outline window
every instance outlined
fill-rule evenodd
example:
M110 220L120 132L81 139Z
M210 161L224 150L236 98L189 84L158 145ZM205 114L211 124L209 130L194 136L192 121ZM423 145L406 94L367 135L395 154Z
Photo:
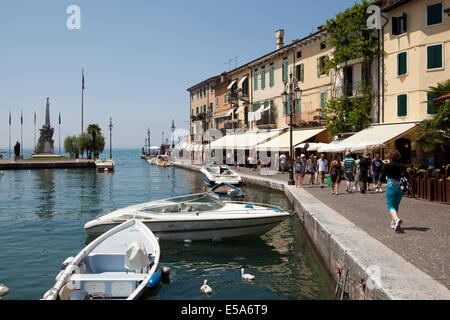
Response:
M227 104L227 94L224 94L224 104Z
M219 103L219 97L216 97L216 107L218 107Z
M204 87L203 90L204 95L206 98L207 87Z
M210 84L210 92L212 95L213 91L213 84Z
M197 90L196 94L197 92L197 100L199 97L199 90Z
M258 90L258 72L256 71L255 70L253 82L254 84L254 90Z
M317 58L317 76L319 77L324 75L328 75L328 73L329 72L325 71L326 59L329 57L325 56L324 56Z
M407 94L401 94L397 96L397 117L403 117L407 115Z
M191 100L193 100L194 99L194 95L191 91Z
M431 45L427 46L427 70L435 69L439 69L443 67L443 63L442 58L443 54L442 53L442 44L439 44L435 45Z
M407 52L402 52L397 55L397 73L399 76L402 75L406 75L407 73Z
M322 50L326 48L326 42L321 42L320 45L320 49Z
M303 82L304 80L304 67L303 63L296 65L295 77L299 82Z
M196 109L196 113L198 116L199 112L199 107L197 105Z
M287 58L285 58L282 64L282 81L288 81L288 63Z
M269 72L269 83L270 87L274 86L274 68L275 67L271 66Z
M212 115L213 112L213 104L211 101L210 106L210 111Z
M262 69L261 72L261 89L264 89L265 87L265 69Z
M438 111L437 108L430 103L427 103L427 114L430 115L437 114ZM438 98L437 97L429 93L427 93L427 101L430 101L436 98Z
M407 17L406 13L403 13L401 16L397 17L392 17L392 34L395 35L400 35L407 32Z
M442 2L440 3L433 4L427 6L427 26L442 24L443 20L443 6Z
M343 82L344 87L343 90L344 95L350 97L348 96L353 96L353 67L351 66L347 66L343 68L344 81Z
M200 97L201 99L203 95L202 91L203 92L201 88L200 91Z
M297 121L301 121L301 99L299 100L295 100L295 111L297 114Z
M300 51L298 51L296 56L297 58L298 59L302 57L302 52Z

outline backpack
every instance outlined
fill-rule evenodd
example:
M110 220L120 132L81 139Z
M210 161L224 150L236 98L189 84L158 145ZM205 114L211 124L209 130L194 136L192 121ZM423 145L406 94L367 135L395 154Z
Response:
M407 176L406 170L403 170L402 173L402 175L399 181L400 181L400 187L401 191L405 194L409 192L410 188L410 184L409 180Z

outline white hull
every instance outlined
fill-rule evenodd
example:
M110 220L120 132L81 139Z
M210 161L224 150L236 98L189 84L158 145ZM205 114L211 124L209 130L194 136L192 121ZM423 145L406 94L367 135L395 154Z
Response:
M231 173L230 175L220 174L215 173L210 170L209 171L207 166L204 166L200 171L202 175L204 183L209 186L213 186L220 183L226 183L236 185L240 185L241 183L241 178L237 173L230 169L229 169ZM218 170L218 168L214 168L214 170Z

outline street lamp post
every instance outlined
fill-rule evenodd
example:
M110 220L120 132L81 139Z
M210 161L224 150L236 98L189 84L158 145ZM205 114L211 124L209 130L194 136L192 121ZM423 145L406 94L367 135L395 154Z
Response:
M110 132L110 159L112 159L112 130L113 126L112 122L112 118L110 118L109 130Z
M172 120L171 130L172 132L172 148L173 150L175 146L174 141L174 133L175 129L174 120Z
M289 82L284 81L285 89L281 95L283 104L287 107L290 105L289 111L290 121L290 139L289 164L290 162L289 169L289 176L288 185L295 185L293 174L293 163L294 159L293 152L293 112L297 100L298 102L301 98L301 91L298 86L298 81L295 79L293 79L292 71L289 75Z

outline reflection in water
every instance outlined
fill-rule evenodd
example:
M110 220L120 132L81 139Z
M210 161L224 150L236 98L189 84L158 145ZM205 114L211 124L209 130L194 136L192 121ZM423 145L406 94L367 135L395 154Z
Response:
M40 170L36 171L33 171L34 175L34 179L37 183L37 187L40 191L38 194L39 203L37 206L38 210L39 211L35 213L41 218L46 219L51 219L54 213L55 205L54 194L55 196L54 170Z

